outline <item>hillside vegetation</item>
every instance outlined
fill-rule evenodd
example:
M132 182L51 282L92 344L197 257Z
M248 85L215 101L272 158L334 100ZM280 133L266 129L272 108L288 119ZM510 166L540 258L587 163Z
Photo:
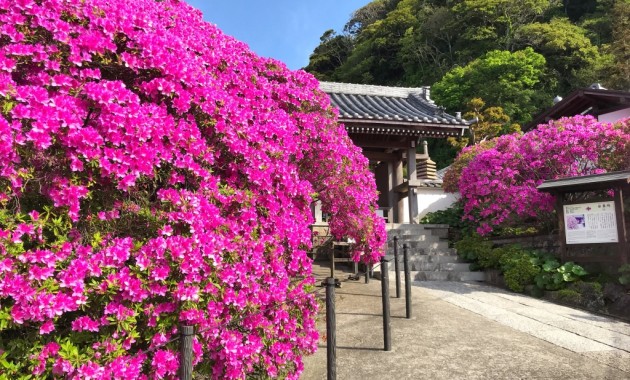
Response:
M525 123L543 109L551 105L554 97L597 82L611 89L630 89L630 0L453 0L375 0L354 12L342 31L327 30L322 36L320 45L314 50L306 70L322 80L369 84L414 86L433 85L432 97L449 111L472 111L467 105L474 98L482 98L487 107L502 107L509 119L507 123Z

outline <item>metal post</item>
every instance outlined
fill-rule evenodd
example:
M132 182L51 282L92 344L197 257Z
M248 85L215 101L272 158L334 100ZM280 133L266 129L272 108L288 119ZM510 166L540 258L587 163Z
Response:
M406 319L410 319L412 315L411 290L411 280L409 264L408 250L409 246L405 243L403 246L404 273L405 277L405 286L406 308Z
M330 277L334 277L335 265L335 245L333 242L331 254L330 271Z
M384 347L384 351L391 351L391 322L389 292L389 280L388 271L389 273L388 264L389 260L382 256L381 261L381 282L382 294L383 316L383 327Z
M398 236L394 236L394 256L395 276L396 294L396 298L401 298L400 289L401 285L400 272L399 264L398 243Z
M182 380L192 380L193 364L193 353L192 346L194 331L194 326L184 326L182 325L179 327L180 331L180 356L179 379Z
M326 279L325 283L326 287L326 326L327 348L327 380L336 380L336 327L335 304L335 294L336 280L331 277Z

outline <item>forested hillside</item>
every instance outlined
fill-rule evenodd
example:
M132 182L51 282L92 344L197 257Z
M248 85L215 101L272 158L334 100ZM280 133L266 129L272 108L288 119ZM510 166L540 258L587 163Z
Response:
M432 97L450 111L464 111L481 114L486 108L501 107L505 114L498 117L506 125L527 123L538 112L549 106L556 95L564 96L573 89L598 82L611 89L630 89L630 0L375 0L352 13L343 31L328 30L322 35L320 45L314 50L306 69L322 80L370 84L415 86L432 85ZM474 98L482 98L485 109L477 109L469 103Z

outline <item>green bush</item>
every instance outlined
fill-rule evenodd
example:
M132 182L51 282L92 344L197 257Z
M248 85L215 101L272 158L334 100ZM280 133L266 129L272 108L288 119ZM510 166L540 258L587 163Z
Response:
M486 257L490 255L490 251L492 251L492 242L484 239L478 235L465 236L462 240L461 240L454 244L458 255L463 259L469 261L478 262L480 257Z
M421 224L448 224L451 228L452 236L448 236L453 241L457 241L464 237L473 233L474 227L470 221L462 220L462 218L464 213L462 204L458 201L450 207L446 209L427 213L420 221Z
M542 270L537 275L535 279L536 286L541 289L548 290L558 290L566 287L568 283L574 282L588 274L581 266L571 262L567 262L562 264L555 258L548 254L539 254L535 260L535 264L539 266Z
M562 289L558 291L555 297L560 301L568 302L570 303L579 304L581 300L581 294L577 291L575 289L565 288L567 289Z
M567 302L575 305L579 305L589 310L601 311L605 309L605 303L602 285L596 282L589 282L577 281L574 283L570 284L567 288L561 289L556 292L554 292L552 298L556 299L563 302Z
M552 254L525 249L516 244L493 248L493 243L478 235L470 235L455 243L455 247L459 256L464 260L471 262L470 270L498 269L502 271L506 285L513 291L522 292L527 285L536 285L535 291L541 294L545 290L557 290L565 288L569 284L577 281L588 274L581 266L571 262L561 264ZM625 281L630 284L630 264L626 270L623 266L620 282Z
M500 260L501 268L503 271L505 282L508 288L516 292L523 292L525 286L533 283L536 276L540 271L542 269L536 264L536 258L534 254L519 248L514 248L510 253L502 256Z
M427 213L420 221L420 223L425 224L447 224L450 226L457 227L462 225L462 223L465 223L461 218L463 214L463 209L458 201L450 207L446 209Z
M619 270L620 275L619 280L620 284L625 285L630 285L630 264L626 264L622 266L621 266Z
M480 251L478 256L478 260L481 267L485 269L501 269L501 259L505 256L512 256L517 255L523 250L517 245L507 245L500 247L496 248L485 251Z
M574 289L581 294L580 300L580 304L584 307L590 310L605 310L605 302L604 297L603 288L601 284L597 282L589 282L577 281L571 285L571 289Z

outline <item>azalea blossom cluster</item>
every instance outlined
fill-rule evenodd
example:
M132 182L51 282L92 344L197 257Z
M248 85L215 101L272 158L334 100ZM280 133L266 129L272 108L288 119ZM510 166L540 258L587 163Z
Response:
M540 125L534 130L522 135L518 134L506 135L496 138L493 146L476 155L461 172L458 184L464 206L464 218L477 222L479 226L477 232L483 235L490 233L497 226L510 224L530 218L539 218L552 212L555 198L547 193L540 192L535 188L545 180L584 175L603 173L609 171L630 169L630 119L615 123L600 123L591 116L574 116Z
M374 263L381 257L386 237L384 223L374 212L377 194L366 160L336 121L336 112L312 75L290 71L280 62L257 57L244 45L202 20L201 14L180 0L0 0L0 263L0 356L10 379L25 375L88 379L174 378L180 365L176 339L180 323L196 328L193 348L196 370L218 379L241 379L248 376L297 378L303 368L301 357L316 350L318 336L314 320L317 310L311 264L306 254L311 245L311 203L321 199L324 211L332 214L331 231L338 237L346 236L356 239L355 258Z

